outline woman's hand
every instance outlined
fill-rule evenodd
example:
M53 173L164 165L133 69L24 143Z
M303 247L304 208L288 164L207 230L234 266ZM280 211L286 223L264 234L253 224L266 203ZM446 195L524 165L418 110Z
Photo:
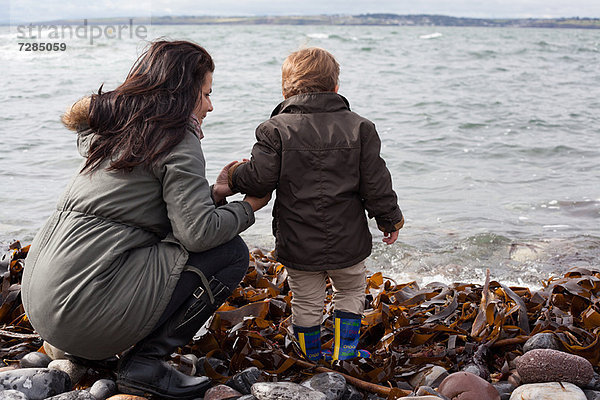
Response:
M234 194L230 188L228 182L228 175L229 169L239 161L232 161L223 168L217 177L214 185L213 186L213 197L217 203L228 197Z
M253 210L255 212L264 207L270 201L272 194L273 193L270 193L265 196L261 198L256 197L247 195L244 197L244 201L248 202L251 206Z

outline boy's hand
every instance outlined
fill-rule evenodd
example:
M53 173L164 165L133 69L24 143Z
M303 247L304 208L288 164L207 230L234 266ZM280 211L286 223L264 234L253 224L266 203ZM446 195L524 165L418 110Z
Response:
M260 198L252 196L247 195L244 197L244 201L248 202L251 206L253 210L255 212L264 207L270 201L272 194L273 193L269 193L264 197Z
M234 194L230 188L228 182L228 175L229 169L239 161L232 161L223 168L217 177L214 185L213 186L213 196L216 201L220 201Z
M397 230L390 233L384 233L384 237L382 241L389 245L393 244L397 239L398 237L399 231Z

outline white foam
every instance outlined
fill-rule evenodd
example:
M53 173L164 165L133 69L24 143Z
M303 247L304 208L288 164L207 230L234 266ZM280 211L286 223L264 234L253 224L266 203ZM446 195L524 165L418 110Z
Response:
M438 38L443 36L443 34L438 32L436 32L434 33L428 34L419 36L420 39L431 39Z
M308 37L315 39L327 39L331 36L329 34L321 33L310 33L312 34L307 34Z

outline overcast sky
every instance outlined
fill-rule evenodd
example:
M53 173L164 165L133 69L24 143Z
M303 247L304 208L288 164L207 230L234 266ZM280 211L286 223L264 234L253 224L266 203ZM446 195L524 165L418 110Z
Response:
M123 17L177 15L296 15L378 13L383 12L401 14L439 14L455 16L492 18L561 17L600 17L600 0L214 0L210 1L198 0L76 0L0 0L0 22L9 22L16 23L46 21L65 18L74 19L109 17Z

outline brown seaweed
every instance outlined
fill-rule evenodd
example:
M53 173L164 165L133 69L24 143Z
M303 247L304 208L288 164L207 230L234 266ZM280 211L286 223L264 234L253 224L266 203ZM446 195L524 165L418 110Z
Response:
M28 352L35 351L42 345L42 339L35 333L28 320L21 301L21 280L24 264L30 246L22 247L18 240L9 245L9 251L0 258L0 272L2 279L0 286L0 358L5 364L10 361L18 359Z
M522 353L522 344L532 335L542 332L552 332L568 352L589 359L596 368L600 359L600 271L580 268L570 270L561 277L553 276L544 281L542 290L533 291L525 287L510 287L490 279L488 274L484 284L456 283L451 284L433 283L421 288L416 282L398 283L378 272L368 277L366 292L368 304L361 326L360 347L372 352L369 359L355 359L314 365L304 359L292 335L290 317L292 294L287 283L287 273L285 267L273 259L272 254L256 249L251 251L250 266L244 279L228 300L182 352L219 358L229 365L229 371L216 371L206 362L204 368L208 376L218 382L225 382L233 373L254 365L264 371L266 380L286 380L299 381L314 373L331 369L355 378L354 383L367 382L362 388L393 398L406 396L407 391L400 389L411 376L432 365L439 365L454 373L472 364L495 380L504 379L514 366L514 359ZM2 276L2 300L0 304L0 351L6 362L38 348L40 341L28 322L21 305L19 279L28 249L17 245L9 251L7 269ZM331 317L333 310L331 285L328 289L324 310L323 348L331 347L333 332Z

